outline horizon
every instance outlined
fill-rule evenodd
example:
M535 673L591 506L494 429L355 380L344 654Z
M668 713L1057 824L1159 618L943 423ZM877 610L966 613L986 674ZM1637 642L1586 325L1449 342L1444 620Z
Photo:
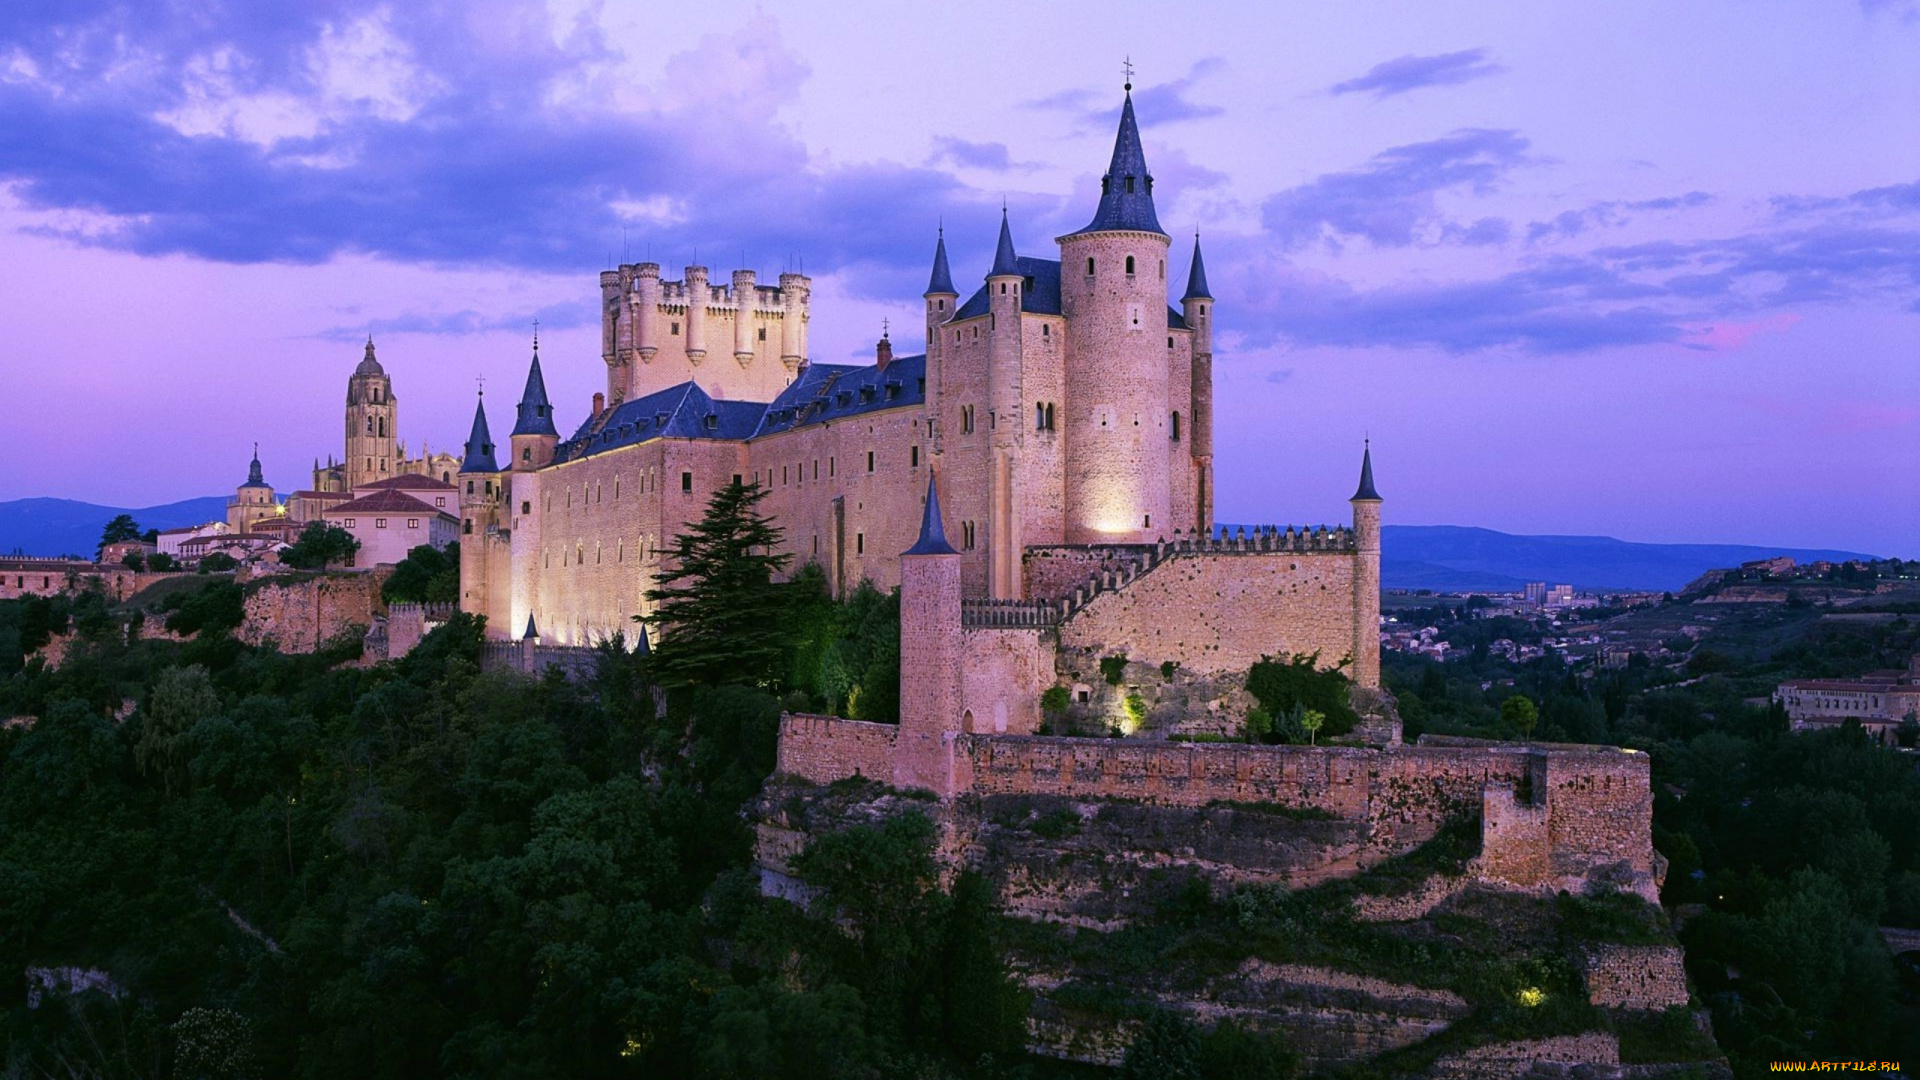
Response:
M1245 12L1221 5L1170 41L1150 5L1103 5L1114 17L1085 25L1067 7L1033 12L1013 41L992 24L928 24L875 3L780 18L740 6L641 13L516 5L402 11L342 0L281 17L233 4L192 20L131 5L0 15L0 101L16 122L0 143L0 220L9 278L0 332L32 361L0 369L0 396L33 406L12 425L16 447L62 447L0 477L0 501L41 496L143 508L231 490L255 440L281 493L305 487L308 461L341 452L339 400L368 331L392 377L409 448L460 444L481 375L497 427L525 376L533 319L561 427L572 430L600 379L597 271L652 255L669 278L696 255L716 272L804 265L814 277L813 361L867 363L884 318L899 328L898 353L919 351L920 296L941 222L964 294L984 275L1003 197L1021 254L1057 258L1051 239L1091 214L1131 56L1135 102L1178 288L1197 226L1218 300L1218 519L1340 522L1369 435L1389 525L1462 519L1507 534L1854 550L1908 558L1920 523L1920 131L1920 4L1773 10L1765 21L1735 3L1490 12L1471 5ZM1060 64L1049 42L1071 38L1077 59Z

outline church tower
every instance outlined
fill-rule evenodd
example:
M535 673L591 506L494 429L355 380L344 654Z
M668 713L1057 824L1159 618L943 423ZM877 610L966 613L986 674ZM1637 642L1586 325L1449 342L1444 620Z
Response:
M258 523L275 518L281 512L277 503L274 490L264 479L256 443L247 480L237 487L235 497L228 503L227 524L232 531L239 533L250 533Z
M345 420L346 437L345 486L350 491L368 483L395 475L399 461L397 442L397 404L392 392L390 379L376 358L374 343L369 335L362 361L358 364L349 380Z
M1082 230L1060 238L1062 312L1070 326L1065 357L1065 538L1068 543L1148 543L1193 523L1170 521L1170 463L1172 459L1166 265L1171 239L1159 226L1152 198L1153 177L1148 173L1128 84L1110 166L1102 180L1102 195L1093 219Z
M537 470L551 462L558 439L558 435L542 374L536 334L534 339L532 361L522 397L517 407L516 423L510 436L511 458L509 469L516 472Z

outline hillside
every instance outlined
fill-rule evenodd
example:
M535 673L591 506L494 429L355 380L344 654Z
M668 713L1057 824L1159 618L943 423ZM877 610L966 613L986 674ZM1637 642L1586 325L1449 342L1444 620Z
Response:
M1520 536L1475 527L1388 525L1383 528L1382 582L1389 588L1470 589L1516 589L1530 580L1598 589L1677 590L1708 569L1731 567L1753 560L1787 554L1799 561L1865 559L1873 556L1848 551L1730 544L1660 544L1632 542L1597 536Z
M61 498L29 498L0 502L0 553L13 554L16 550L30 556L93 555L106 523L120 513L130 514L143 529L167 529L196 525L225 517L226 497L210 496L137 509L105 506Z

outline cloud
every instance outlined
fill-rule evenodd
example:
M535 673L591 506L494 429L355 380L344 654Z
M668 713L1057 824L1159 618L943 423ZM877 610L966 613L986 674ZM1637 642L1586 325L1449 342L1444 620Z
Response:
M464 336L505 331L528 333L536 318L541 329L549 332L598 323L597 300L591 298L584 302L560 303L504 315L497 312L485 313L471 309L446 312L408 312L355 324L342 324L323 329L309 336L330 342L357 343L369 335L414 334Z
M1510 171L1531 162L1528 140L1515 131L1500 129L1464 129L1431 141L1398 146L1378 153L1360 169L1323 175L1310 183L1271 195L1261 206L1262 224L1285 247L1297 249L1323 239L1336 243L1343 237L1361 237L1380 247L1404 247L1420 243L1491 243L1506 239L1505 223L1486 218L1464 227L1442 221L1436 195L1455 188L1481 194L1491 192Z
M1137 88L1132 94L1136 110L1136 120L1143 128L1224 114L1224 107L1191 101L1188 95L1205 76L1224 69L1226 61L1215 56L1196 61L1181 78L1151 85L1136 84ZM1024 107L1037 110L1064 112L1074 117L1076 131L1112 131L1118 122L1119 106L1109 94L1074 88L1024 102Z
M1291 379L1294 374L1294 368L1283 368L1269 371L1265 377L1265 381L1275 384L1284 383Z
M1694 191L1682 195L1634 201L1605 201L1593 203L1582 209L1565 211L1546 221L1537 221L1529 224L1526 235L1528 244L1575 237L1597 228L1619 227L1629 223L1638 212L1664 212L1697 208L1712 201L1713 197L1706 192Z
M1408 55L1380 63L1361 76L1336 84L1329 88L1329 93L1336 95L1368 91L1380 99L1431 86L1456 85L1502 72L1505 68L1490 61L1485 47L1429 56Z
M987 222L990 199L941 170L893 164L816 165L802 142L777 119L809 73L766 16L672 56L657 86L626 77L627 60L590 24L550 20L541 8L480 20L460 5L383 5L364 0L319 0L287 18L267 18L243 5L202 11L127 4L0 19L0 54L34 58L26 65L0 61L0 184L49 231L74 243L239 263L320 263L351 252L407 263L572 272L599 268L626 235L668 262L704 252L740 252L763 266L802 251L816 270L864 266L924 269L923 238L943 212L954 223ZM951 150L991 154L979 143Z
M1008 171L1016 168L1025 169L1033 167L1030 163L1016 163L1012 161L1006 144L997 142L973 142L950 136L936 136L933 141L936 148L925 164L932 166L944 163L959 167L998 171Z

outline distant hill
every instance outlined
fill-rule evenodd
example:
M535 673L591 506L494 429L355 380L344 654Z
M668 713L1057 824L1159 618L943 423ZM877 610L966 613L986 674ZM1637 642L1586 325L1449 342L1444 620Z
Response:
M106 524L118 514L130 514L143 530L185 527L225 518L227 497L210 496L143 508L118 508L59 498L29 498L0 503L0 554L22 553L36 556L93 555Z
M1849 551L1744 545L1636 543L1598 536L1521 536L1474 527L1386 525L1382 531L1382 578L1386 588L1508 591L1530 581L1568 584L1591 589L1646 590L1677 590L1709 569L1733 567L1747 561L1784 555L1803 563L1821 560L1869 559L1874 556Z

